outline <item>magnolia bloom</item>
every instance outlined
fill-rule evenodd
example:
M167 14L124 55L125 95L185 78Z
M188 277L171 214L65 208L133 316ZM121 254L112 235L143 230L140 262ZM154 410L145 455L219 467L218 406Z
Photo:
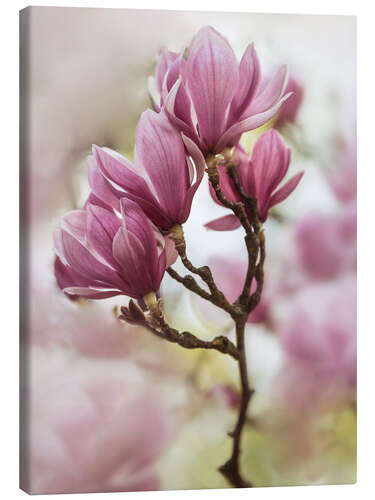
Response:
M138 205L132 201L124 198L120 200L122 220L113 212L99 206L88 204L85 210L72 211L63 218L61 226L55 230L54 240L56 253L60 261L56 273L57 279L64 292L92 299L100 299L122 294L135 298L142 298L148 293L158 291L166 268L170 265L176 256L172 241L166 239L154 229Z
M205 27L198 32L191 43L186 61L182 55L166 51L161 55L156 72L155 90L153 99L157 110L163 106L174 125L199 146L204 155L221 152L225 147L236 145L242 133L260 127L274 116L290 94L285 94L285 88L288 80L287 67L281 67L273 77L266 81L261 79L261 75L259 61L253 44L248 45L239 64L229 42L211 27Z
M261 136L255 144L250 158L240 146L235 150L234 160L237 164L237 171L240 182L246 194L256 198L258 203L258 209L259 217L262 222L266 220L269 209L287 198L297 186L304 172L299 173L294 176L280 188L276 189L288 171L290 159L290 150L284 146L281 136L273 128ZM226 171L225 166L218 166L222 193L231 201L241 201L241 198ZM230 214L205 224L208 229L223 231L237 229L240 225L240 220L235 216ZM213 200L220 204L211 185L210 190Z
M142 115L138 124L136 132L135 161L134 165L121 155L106 148L93 147L93 155L89 159L89 181L92 192L93 202L103 204L119 211L121 197L125 196L139 205L150 220L163 231L167 231L175 225L184 223L189 216L194 195L203 177L205 165L204 159L198 148L189 138L182 136L172 125L165 114L147 110Z

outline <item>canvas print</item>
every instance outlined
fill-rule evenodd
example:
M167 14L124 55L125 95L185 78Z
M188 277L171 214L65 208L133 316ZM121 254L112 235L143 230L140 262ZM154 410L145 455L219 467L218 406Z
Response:
M21 198L21 329L20 333L21 371L21 488L32 494L343 484L356 482L356 23L354 17L232 13L31 7L20 12Z

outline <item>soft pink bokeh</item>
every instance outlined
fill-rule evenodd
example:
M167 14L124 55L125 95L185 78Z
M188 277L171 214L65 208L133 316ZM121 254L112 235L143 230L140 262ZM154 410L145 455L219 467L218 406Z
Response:
M29 352L32 357L30 382L27 390L30 401L30 456L25 458L23 474L30 473L27 490L35 494L114 491L132 491L158 489L160 485L154 466L155 461L168 444L172 431L172 421L164 404L156 395L149 378L145 378L140 369L130 361L113 362L105 360L91 359L85 360L70 354L63 350L46 350L34 348Z

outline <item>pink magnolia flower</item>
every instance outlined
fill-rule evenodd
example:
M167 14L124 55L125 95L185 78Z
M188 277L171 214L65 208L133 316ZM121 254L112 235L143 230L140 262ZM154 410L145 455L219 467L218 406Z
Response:
M338 214L330 215L315 213L309 214L302 218L297 224L295 232L295 236L297 255L297 259L305 273L311 278L316 279L329 279L347 271L352 272L356 270L357 222L357 212L355 202L342 209Z
M158 292L165 270L176 257L172 242L165 238L154 229L141 209L133 201L123 198L120 203L122 214L122 220L113 212L99 206L88 204L85 210L72 211L63 218L61 226L56 229L54 237L56 253L59 259L56 275L58 281L64 292L92 299L100 299L122 294L135 298L141 298L151 291Z
M303 175L303 171L294 176L280 188L276 190L288 171L290 159L290 150L284 146L280 135L272 128L260 136L254 147L250 158L241 147L236 148L234 159L237 164L238 176L246 194L255 197L258 202L258 210L260 219L263 223L267 217L270 208L286 199L296 187ZM238 193L224 166L219 166L220 183L223 194L231 201L242 201ZM230 214L205 224L208 229L223 231L235 229L240 226L240 221L234 215ZM220 204L211 185L210 190L213 200Z
M120 205L120 199L125 196L138 204L150 220L162 230L167 231L177 223L181 224L185 222L189 216L194 195L203 177L205 165L204 159L198 148L189 138L182 136L172 125L165 114L147 110L142 114L136 130L135 165L121 155L106 148L93 147L93 156L89 158L89 181L94 198L104 204L118 210Z
M164 107L174 125L199 146L204 155L221 152L225 147L237 144L242 133L257 128L265 123L275 115L289 95L284 93L288 78L286 66L279 69L272 79L266 82L261 80L261 75L259 61L253 44L248 45L239 64L229 42L212 27L205 27L198 32L190 45L187 60L173 52L163 52L160 58L156 73L156 85L157 95L153 98L157 108Z

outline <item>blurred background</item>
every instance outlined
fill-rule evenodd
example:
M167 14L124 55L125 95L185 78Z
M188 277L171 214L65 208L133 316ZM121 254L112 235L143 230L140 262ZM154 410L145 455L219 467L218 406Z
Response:
M238 402L237 368L232 360L216 352L185 351L179 347L163 342L138 327L125 325L116 319L116 310L128 300L120 297L104 301L71 301L57 288L53 270L53 230L65 212L81 206L88 193L86 158L93 144L111 147L132 158L136 124L142 111L151 105L147 87L148 76L153 74L160 49L183 51L199 28L210 24L228 38L239 59L248 44L254 42L265 77L282 64L289 64L293 95L272 123L243 136L242 143L249 152L255 140L268 126L277 128L292 151L290 175L302 169L306 175L292 196L275 210L265 224L267 251L265 287L262 301L251 316L247 328L248 369L255 394L251 403L243 441L243 474L257 486L353 483L356 477L356 45L355 17L333 16L277 15L32 7L21 13L21 101L23 105L21 191L23 199L21 233L23 240L21 344L22 487L33 493L56 493L229 487L216 469L229 457L231 440L225 435L234 423ZM235 295L241 284L246 257L241 230L225 233L208 232L203 224L226 212L209 197L207 182L201 183L185 230L189 254L195 265L209 264L227 296ZM170 324L208 339L222 333L233 335L229 319L166 277L161 292Z

